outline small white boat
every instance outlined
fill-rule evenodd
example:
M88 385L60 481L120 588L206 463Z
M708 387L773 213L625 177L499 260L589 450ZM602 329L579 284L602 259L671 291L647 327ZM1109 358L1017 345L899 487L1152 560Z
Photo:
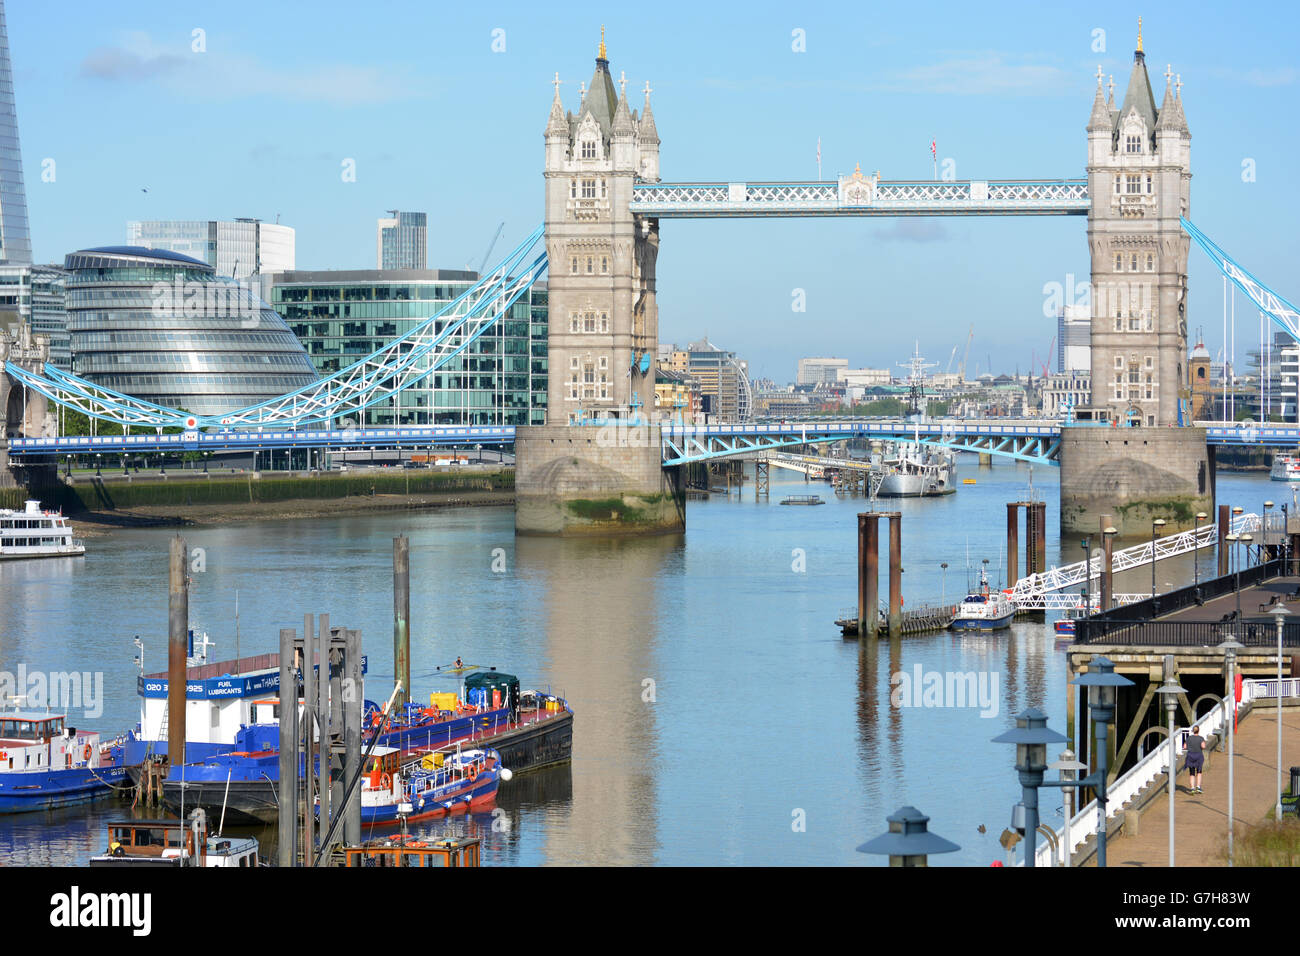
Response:
M1292 455L1276 454L1273 459L1270 474L1270 479L1278 481L1300 481L1300 455Z
M988 585L986 572L981 571L981 587L966 596L960 605L950 627L955 630L995 630L1009 627L1014 616L1015 608L1005 593L999 590L991 590Z
M59 513L41 510L39 501L27 500L24 510L0 509L0 559L76 556L84 555L85 547L81 539L75 538L66 518Z
M241 868L258 866L259 842L253 837L230 837L206 832L206 815L202 809L196 809L190 816L189 824L179 820L137 820L109 823L108 828L108 846L104 852L90 858L89 866L96 867L148 868L157 867Z

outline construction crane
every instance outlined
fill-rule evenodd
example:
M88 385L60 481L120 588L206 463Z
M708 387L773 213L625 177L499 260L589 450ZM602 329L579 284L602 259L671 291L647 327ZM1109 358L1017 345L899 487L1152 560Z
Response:
M957 350L959 346L954 346L948 363L945 371L945 375L950 374L951 372L951 366L955 359L955 355Z
M1054 335L1049 345L1046 355L1047 360L1046 363L1040 363L1044 379L1048 377L1052 358L1052 352L1056 342L1056 335Z
M966 382L966 371L970 348L973 337L973 323L971 323L965 351L962 362L959 368L960 378L962 382Z
M503 220L499 225L489 246L483 257L477 272L481 275L492 252L503 230L505 224Z

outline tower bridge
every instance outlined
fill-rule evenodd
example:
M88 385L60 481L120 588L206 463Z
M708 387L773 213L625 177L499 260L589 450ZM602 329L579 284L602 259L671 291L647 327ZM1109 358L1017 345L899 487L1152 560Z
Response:
M666 182L660 179L660 141L647 82L641 110L633 110L624 75L614 81L602 35L591 83L582 87L577 112L564 110L558 79L544 133L544 222L492 271L437 314L354 365L272 401L212 417L154 405L16 354L6 357L6 390L147 433L122 436L52 437L48 418L10 426L10 455L29 460L69 451L237 447L371 447L476 441L474 426L349 427L359 412L425 380L491 328L532 283L547 274L549 303L547 420L541 426L495 426L495 441L516 444L517 529L522 533L651 532L684 527L684 495L678 466L696 461L850 437L897 438L1060 466L1062 531L1094 528L1096 513L1121 514L1135 526L1210 509L1214 494L1213 448L1219 444L1294 443L1295 429L1191 423L1188 405L1187 258L1193 240L1270 320L1296 335L1300 314L1190 223L1190 137L1178 83L1168 69L1162 103L1154 102L1140 32L1127 88L1121 103L1103 89L1101 70L1087 126L1087 164L1084 178L946 181L888 180L860 169L827 182ZM645 412L654 404L654 364L658 341L657 266L661 220L709 217L1086 215L1092 294L1092 400L1071 427L1052 422L878 422L847 420L693 426L647 424Z

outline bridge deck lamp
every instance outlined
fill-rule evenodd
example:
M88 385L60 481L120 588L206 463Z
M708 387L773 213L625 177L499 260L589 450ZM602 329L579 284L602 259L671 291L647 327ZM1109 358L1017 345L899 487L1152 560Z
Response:
M1018 772L1023 796L1025 843L1025 867L1035 866L1037 829L1039 825L1038 794L1047 766L1047 744L1069 742L1067 737L1047 727L1047 716L1035 708L1028 708L1016 717L1016 728L991 739L995 743L1010 743L1016 746L1016 768Z
M1108 723L1114 716L1117 688L1133 686L1132 680L1114 673L1114 663L1103 655L1090 660L1088 672L1075 678L1076 686L1088 688L1089 718L1096 724L1097 742L1097 771L1078 784L1096 787L1099 818L1097 832L1097 866L1106 867L1106 796L1108 753Z
M1268 544L1268 511L1275 506L1272 500L1263 502L1263 508L1261 516L1261 546L1266 548Z
M1224 718L1227 723L1228 755L1228 811L1227 842L1228 866L1234 866L1234 828L1233 824L1234 808L1234 744L1237 702L1235 682L1236 653L1245 647L1229 635L1215 648L1224 653L1228 673L1227 678L1228 689L1225 699L1232 702L1230 719L1226 704Z
M1108 525L1103 531L1104 551L1104 562L1101 578L1101 594L1100 611L1106 611L1110 609L1112 583L1110 577L1112 571L1113 553L1113 540L1118 532L1116 528Z
M1292 614L1283 603L1268 612L1275 618L1277 639L1277 696L1276 787L1276 818L1279 822L1282 818L1282 658L1283 636L1286 618Z
M1174 723L1178 697L1186 691L1170 677L1157 691L1163 699L1167 716L1169 816L1168 852L1169 864L1171 868L1175 865L1175 802L1177 767L1177 754L1174 730Z
M888 855L890 867L927 867L929 855L960 851L960 846L936 834L929 832L927 824L930 818L914 807L905 805L887 818L889 828L886 832L856 847L857 852L876 855Z

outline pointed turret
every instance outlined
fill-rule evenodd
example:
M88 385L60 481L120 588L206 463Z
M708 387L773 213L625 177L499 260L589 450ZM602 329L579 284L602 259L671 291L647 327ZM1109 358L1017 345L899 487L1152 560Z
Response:
M546 130L546 136L568 136L569 130L569 124L564 113L559 91L561 82L557 71L554 78L554 95Z
M1156 127L1156 131L1174 131L1178 129L1176 122L1177 112L1173 93L1172 74L1171 67L1167 67L1165 75L1166 79L1166 85L1164 95L1159 112L1159 117Z
M1134 62L1124 100L1119 110L1119 120L1122 124L1129 115L1134 108L1145 124L1149 135L1154 131L1157 119L1157 113L1145 62L1145 55L1142 48L1140 20L1139 22L1138 45L1134 55Z
M1097 77L1097 87L1091 114L1087 127L1088 132L1111 129L1111 122L1110 111L1103 96L1102 73L1099 65Z
M645 96L644 106L640 117L639 128L639 138L643 145L653 144L657 146L660 142L650 102L651 89L647 80L644 92Z
M598 51L595 71L581 105L578 118L580 122L588 112L599 126L604 137L608 140L617 106L618 100L609 68L604 39L604 29L602 25L602 36Z

